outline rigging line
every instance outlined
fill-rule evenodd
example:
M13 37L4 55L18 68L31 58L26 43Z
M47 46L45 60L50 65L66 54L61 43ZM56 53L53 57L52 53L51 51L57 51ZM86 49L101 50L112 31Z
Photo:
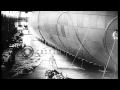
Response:
M61 40L59 36L58 31L57 34L58 38L67 51L69 51L65 46ZM63 14L64 13L66 12L62 12L58 18L57 21L58 26L59 24L59 22L58 22L60 18ZM69 12L69 11L68 10L68 12Z
M80 46L76 54L74 59L73 60L72 64L70 65L72 66L78 54L79 50L80 50L82 45L81 45ZM84 41L87 35L88 31L88 29L83 39L82 44L83 44ZM70 69L70 68L69 67L69 69Z
M83 44L85 38L88 31L87 29L87 31L82 42L79 40L78 36L79 35L75 32L78 39L81 44L91 57L90 53L85 49L85 48ZM76 31L76 30L71 17L69 12L64 12L58 17L57 24L60 17L63 13L67 13L69 16L71 20L75 31ZM75 56L74 60L72 61L74 62L77 55L81 47L80 47L78 51ZM93 55L92 57L94 58Z
M72 62L71 66L72 66L77 56L79 51L81 48L81 47L83 44L84 41L87 35L89 29L87 29L87 32L86 32L84 37L82 43L81 42L82 45L80 45L80 46L75 56L75 57ZM72 19L69 13L68 13L72 22L73 26L74 26ZM75 27L74 28L76 31ZM69 69L70 71L70 68Z
M83 47L92 58L96 60L89 52L85 47L79 38L79 37L76 31L75 27L73 23L73 21L71 17L69 12L65 12L63 13L67 13L69 16L72 22L73 28L74 26L75 33L77 37L78 40Z
M113 22L119 17L117 16L111 20L107 25L105 29L105 34L103 40L103 44L109 56L110 56L110 53L106 45L106 39L107 31L112 22ZM114 62L112 58L113 57L110 57L112 60Z
M75 56L75 57L72 62L71 66L72 66L77 56L79 51L81 48L81 47L83 44L84 41L87 35L88 31L88 28L87 31L84 37L82 42L81 43L82 45L81 44L80 46ZM76 30L74 24L69 12L65 12L63 13L67 13L69 16L72 22L72 24L74 28L75 32ZM76 33L76 35L77 35L77 34ZM70 71L70 68L69 69Z
M107 62L106 66L103 73L102 80L104 77L105 73L108 66L108 64L110 60L110 58L112 54L113 48L115 44L115 39L111 50L110 55Z

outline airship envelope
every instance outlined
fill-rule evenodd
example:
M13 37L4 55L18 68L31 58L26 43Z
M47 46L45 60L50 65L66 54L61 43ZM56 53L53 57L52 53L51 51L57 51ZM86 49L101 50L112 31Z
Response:
M90 62L93 62L100 65L106 66L112 70L114 70L114 66L118 66L118 12L116 11L35 11L31 13L31 14L28 21L29 29L31 32L33 34L38 38L42 40L44 40L48 43L70 54L81 58L86 60Z

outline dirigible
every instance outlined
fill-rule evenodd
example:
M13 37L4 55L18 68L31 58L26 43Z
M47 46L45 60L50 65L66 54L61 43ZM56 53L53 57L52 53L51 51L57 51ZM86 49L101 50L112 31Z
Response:
M59 49L77 57L84 59L90 62L93 62L99 65L106 66L108 66L106 67L114 71L115 66L118 67L118 11L36 11L32 12L28 20L28 25L30 32L36 36L34 37L40 38L38 39L43 40L46 42Z

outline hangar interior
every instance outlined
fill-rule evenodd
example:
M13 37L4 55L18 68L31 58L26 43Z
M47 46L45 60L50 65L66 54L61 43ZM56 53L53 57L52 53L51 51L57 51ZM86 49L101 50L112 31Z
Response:
M1 59L1 66L2 74L1 72L2 79L118 79L118 11L1 11L1 44L2 48Z

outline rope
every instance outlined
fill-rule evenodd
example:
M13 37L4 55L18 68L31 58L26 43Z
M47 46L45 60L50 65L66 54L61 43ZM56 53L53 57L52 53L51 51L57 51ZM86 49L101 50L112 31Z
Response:
M81 46L82 46L85 39L87 35L88 31L88 30L87 28L87 32L86 32L82 42L80 47L79 48L75 56L75 57L72 62L70 66L72 66L77 56L79 51L81 48ZM73 21L69 13L67 12L65 13L68 13L70 18L72 22L72 24L74 28L75 32L76 31ZM70 68L69 69L70 71Z
M117 16L111 20L107 25L105 29L106 32L105 33L104 37L103 44L109 56L110 56L110 52L109 52L107 47L106 44L106 39L107 31L112 22L113 22L119 17ZM113 61L112 57L111 60Z
M77 56L80 49L81 49L81 45L78 50L75 56L75 57L72 62L71 66L72 66ZM88 31L88 29L83 39L82 43L82 45L84 41L87 35ZM70 71L70 68L69 69Z
M108 66L108 64L110 60L110 58L112 54L113 48L115 44L115 39L111 50L110 55L107 62L106 66L103 73L102 79L104 79L104 77L106 70Z

